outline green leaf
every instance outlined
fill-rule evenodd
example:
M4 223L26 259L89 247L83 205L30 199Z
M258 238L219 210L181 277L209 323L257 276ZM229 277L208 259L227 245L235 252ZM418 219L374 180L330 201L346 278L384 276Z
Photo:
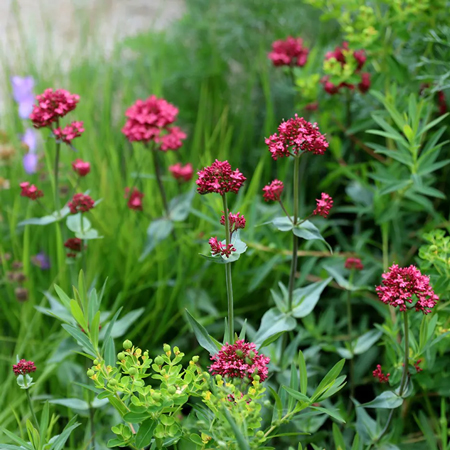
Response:
M33 447L28 443L13 433L2 427L0 427L0 431L10 438L12 440L17 443L24 448L28 450L33 450Z
M270 391L274 397L275 400L274 417L276 412L277 417L276 420L281 420L283 413L283 409L282 402L279 395L278 394L272 387L268 386ZM274 420L271 421L274 422Z
M73 316L80 326L87 332L89 328L88 325L87 321L81 308L77 301L73 300L70 301L70 306L71 312Z
M364 353L368 350L381 338L382 332L377 330L378 329L374 329L367 332L358 338L355 343L353 350L354 354L360 354Z
M68 423L61 434L58 436L56 440L52 443L51 450L61 450L63 449L65 445L67 440L74 429L81 425L80 423L76 423L77 416L74 416Z
M262 348L270 343L271 337L294 329L296 325L296 320L292 316L284 314L276 308L271 308L266 312L262 318L260 327L255 337L254 341L258 348Z
M332 248L325 240L316 226L310 221L307 220L300 224L296 225L293 229L293 233L298 237L307 240L319 240L325 243L329 249L332 254Z
M68 324L62 324L62 327L73 337L74 337L77 342L84 350L87 353L94 357L97 356L93 347L91 343L85 334L80 330L76 327Z
M216 345L212 340L205 328L201 324L197 322L195 318L190 314L188 310L186 310L188 320L193 330L199 344L212 355L218 353L218 349Z
M292 230L294 226L293 223L293 218L289 218L289 217L284 216L282 217L276 217L271 223L279 230L284 232Z
M250 448L249 444L247 440L244 436L239 428L228 410L224 406L223 411L223 412L233 431L234 435L235 435L237 444L238 444L239 450L250 450Z
M393 409L397 408L403 404L403 399L391 391L385 391L370 402L364 404L363 406L367 408Z
M154 429L156 428L158 421L151 419L146 419L141 425L136 435L135 443L138 448L144 448L150 445L153 435Z
M105 342L104 358L106 364L111 366L114 367L116 363L116 355L114 341L112 337L109 337Z
M192 433L189 435L189 439L195 444L200 446L204 446L204 444L201 438L198 434Z
M308 405L311 401L310 398L300 392L294 390L284 385L281 387L291 396L298 401L308 403Z
M344 358L337 363L333 367L326 375L320 383L316 389L311 399L312 403L318 398L327 390L332 386L334 382L341 372L345 362Z
M96 351L98 348L99 333L100 319L100 311L97 311L91 323L90 328L90 332L93 346Z
M65 399L53 399L48 401L49 403L54 404L55 404L67 407L71 409L84 411L89 410L89 405L86 401L74 398L67 398Z
M307 381L308 379L306 365L304 356L302 351L299 351L299 364L300 384L300 390L302 394L306 395L307 391Z
M150 413L145 410L144 410L140 412L133 412L135 411L127 412L123 417L125 421L131 423L136 424L145 421L151 417L151 413ZM149 419L152 420L153 422L153 419Z
M345 423L345 421L340 414L338 410L330 410L332 409L316 406L310 406L310 409L314 410L319 411L330 416L338 421L342 423Z
M68 296L59 286L55 284L54 287L55 290L58 296L62 302L66 307L66 308L70 310L70 303L71 299Z
M336 450L346 450L345 442L342 434L338 426L334 423L333 422L332 429L335 447Z
M142 254L139 259L141 262L151 253L158 244L164 240L169 236L173 229L173 222L169 219L165 218L162 218L152 221L147 230L147 238L145 246Z
M49 423L49 404L47 400L44 405L44 407L42 411L41 416L39 427L39 432L40 436L44 437L46 434Z
M77 233L82 233L83 229L83 234L91 229L92 225L88 218L82 213L76 213L78 214L69 215L66 220L66 224L70 231Z
M293 361L291 365L290 383L289 387L296 392L299 388L299 377L296 365ZM294 399L295 398L291 396L289 400L288 407L288 411L292 411L295 405Z
M295 289L293 293L293 308L292 313L294 317L298 318L302 318L310 314L314 309L320 298L320 296L325 288L330 282L333 279L330 277L324 280L314 283L304 287Z
M116 322L118 317L122 311L122 307L120 307L106 327L106 331L103 337L104 341L103 342L102 349L102 353L106 352L105 351L106 343L109 339L111 336L112 330Z
M356 407L356 414L357 418L356 425L356 432L361 438L365 443L371 442L375 439L379 432L378 425L376 421L370 417L370 416L365 410L355 399L353 401Z
M146 309L142 307L132 311L128 313L121 319L116 321L111 331L111 338L117 338L123 336L138 318L141 317L145 310Z
M169 219L176 222L180 221L184 221L188 216L190 211L193 198L196 191L197 190L193 189L188 192L175 197L170 201L169 206Z

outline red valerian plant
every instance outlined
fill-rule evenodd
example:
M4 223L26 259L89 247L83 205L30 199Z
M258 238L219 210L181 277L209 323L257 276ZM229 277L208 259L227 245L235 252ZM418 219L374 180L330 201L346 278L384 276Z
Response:
M346 259L344 266L347 269L352 270L356 270L360 271L364 269L364 267L360 259L358 258L357 258L350 257Z
M325 218L327 217L333 205L333 201L331 197L327 194L326 193L322 193L321 195L321 199L316 199L317 205L316 209L313 212L314 215L320 215Z
M30 116L34 127L37 128L49 127L53 123L57 121L71 111L75 109L80 98L79 95L72 94L66 90L62 89L53 90L52 88L48 88L40 95L36 97L38 104L33 106L33 110Z
M246 179L238 169L232 171L231 167L228 161L218 161L217 158L211 166L206 167L202 170L198 172L198 178L196 182L198 187L196 191L202 195L210 193L217 193L223 196L225 193L230 192L237 193Z
M212 375L219 375L225 378L237 378L242 379L247 378L252 382L254 376L259 375L261 383L268 378L268 366L270 359L262 354L259 354L254 343L249 343L242 340L238 340L233 344L225 344L218 353L210 358L214 362L209 369Z
M294 38L290 36L283 40L278 40L272 43L272 51L268 55L274 66L298 66L302 67L306 64L309 52L309 49L303 46L303 40L300 38Z
M90 171L91 167L89 162L84 161L80 159L76 159L76 160L72 162L72 167L75 172L81 177L83 177L87 175Z
M377 293L381 301L394 307L398 306L400 311L407 311L407 303L412 304L415 298L417 300L414 305L416 311L421 311L425 314L429 314L439 299L430 285L428 276L422 275L419 269L412 265L405 268L400 268L396 263L390 267L388 272L382 275L383 280L382 285L376 287Z
M246 224L246 220L244 216L239 212L236 214L229 213L228 215L228 219L230 230L230 235L231 235L236 231L239 229L244 229ZM220 220L221 225L226 225L226 220L225 215L222 215L222 216Z
M191 163L187 163L184 167L181 163L177 163L174 165L172 165L168 168L170 172L173 177L174 178L180 182L187 182L191 180L193 176L193 167Z
M268 147L273 159L276 160L281 157L298 156L306 152L311 152L315 154L324 154L328 146L325 135L321 134L316 123L312 124L296 114L295 117L281 123L278 128L278 132L265 139L265 142Z
M390 373L384 374L383 374L381 365L379 363L376 368L373 372L373 377L378 379L380 383L388 383L389 381Z
M25 375L36 371L36 367L34 362L32 361L28 361L24 359L21 359L17 364L13 365L13 370L15 375L17 376L21 375Z
M44 196L44 195L41 189L40 191L35 185L30 185L30 183L28 182L24 182L20 183L21 192L21 196L26 197L34 201L35 200Z
M68 204L71 214L76 214L80 212L83 213L87 212L93 208L95 203L93 199L88 195L83 194L79 193L73 196L72 200Z
M143 210L142 200L144 196L144 193L140 192L135 186L131 191L129 187L125 188L125 196L128 200L127 205L129 209L141 211Z
M73 139L80 137L83 132L85 131L83 125L83 121L75 121L61 129L60 127L54 129L53 132L55 136L63 142L70 145Z
M232 253L236 251L236 250L232 243L228 244L223 244L222 242L218 241L217 237L211 237L208 242L211 248L212 255L219 255L224 256L228 259Z
M72 251L67 254L67 257L71 257L72 258L76 257L76 253L72 253L75 252L81 252L82 250L82 240L79 238L74 237L76 238L70 238L65 241L64 246Z
M263 197L266 202L271 201L280 201L281 195L282 194L284 189L284 185L283 182L276 179L269 184L267 185L263 188L263 193L264 191Z

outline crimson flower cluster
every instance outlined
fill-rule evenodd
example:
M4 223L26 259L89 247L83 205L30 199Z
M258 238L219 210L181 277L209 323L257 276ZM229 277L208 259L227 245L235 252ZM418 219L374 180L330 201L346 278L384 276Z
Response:
M356 270L360 271L364 269L364 267L360 259L358 258L348 257L350 258L347 258L344 265L346 269L353 270L353 269Z
M175 150L179 149L182 145L182 140L187 137L185 133L181 131L180 127L171 126L176 120L178 113L178 108L165 100L152 95L145 100L138 99L126 112L127 121L122 129L122 133L132 142L134 141L146 143L152 141L158 144L158 148L162 151Z
M259 375L261 383L268 377L268 364L271 360L262 354L258 354L255 343L249 343L239 339L235 344L225 344L220 351L210 358L214 362L209 369L213 375L220 375L225 378L238 378L242 379L247 378L252 382L254 376Z
M380 383L388 383L389 381L390 373L384 374L383 374L381 365L378 364L376 369L373 372L373 377L378 379Z
M26 361L25 359L21 359L17 364L13 365L13 370L15 375L17 376L21 375L25 375L36 371L36 367L33 361Z
M283 40L278 40L272 43L272 51L268 55L274 66L298 66L302 67L306 64L309 52L309 49L303 46L303 40L300 38L294 38L290 36Z
M53 90L52 88L48 88L40 95L36 97L38 104L33 106L33 110L30 116L34 127L37 128L49 127L75 108L80 99L79 95L72 94L66 90L62 89Z
M313 212L314 215L320 215L325 218L327 217L333 205L333 202L332 197L325 193L321 193L321 199L316 199L317 205L316 209Z
M312 124L296 114L295 117L281 123L278 128L278 132L265 139L265 142L268 147L273 159L276 160L281 157L296 156L305 152L311 152L315 154L324 154L329 145L324 135L320 133L319 129L316 123Z
M80 159L76 159L76 160L72 162L72 167L75 172L81 177L83 177L87 175L90 171L90 163L82 160Z
M197 186L197 192L201 194L216 193L223 195L228 192L232 192L237 193L247 178L237 169L233 171L228 161L218 161L217 158L211 166L206 167L202 170L198 172L198 178L196 182Z
M246 220L244 216L239 212L236 214L229 213L228 215L230 231L229 229L230 236L232 234L239 229L241 229L245 228L246 222ZM226 224L225 219L225 215L222 215L221 220L220 218L220 223L225 226Z
M142 200L144 196L144 193L140 192L135 186L131 191L129 187L125 188L125 198L128 199L127 205L129 209L141 211L143 210Z
M21 192L21 196L26 197L27 197L33 201L38 199L39 198L44 196L44 195L41 189L40 191L35 185L30 185L30 183L28 182L24 182L20 183Z
M187 163L184 167L181 163L177 163L173 165L172 165L168 168L170 172L173 177L174 178L180 182L187 182L191 180L193 176L193 167L191 163Z
M396 263L390 267L388 272L382 275L383 280L382 285L375 287L380 300L384 303L395 307L399 307L400 311L406 311L407 307L407 303L412 304L414 296L417 300L414 306L417 311L421 311L425 314L429 314L439 299L430 285L428 276L422 275L419 269L412 265L405 268L400 268Z
M73 252L81 252L82 250L82 240L79 238L74 237L76 238L68 238L64 244L64 248L65 247L72 251L67 254L67 257L75 258L77 254Z
M72 140L76 138L81 136L81 134L85 131L83 125L83 121L75 121L63 128L59 127L54 129L53 132L57 139L58 139L65 143L70 145Z
M88 195L83 194L79 193L73 196L72 200L68 204L71 214L76 214L80 212L83 213L87 212L93 208L94 208L94 200Z
M264 191L263 197L266 202L271 201L280 201L280 199L284 189L284 185L282 181L275 179L277 180L274 180L263 188L263 193Z
M352 55L357 64L356 68L354 73L360 75L361 80L357 85L358 90L362 93L366 93L369 89L371 84L369 72L361 72L362 69L366 61L366 56L364 50L355 50ZM330 80L329 76L324 76L321 81L326 92L332 95L336 94L343 88L347 88L351 90L355 89L355 85L350 83L343 82L338 85L333 84ZM334 51L328 52L325 56L325 61L334 58L343 66L348 62L345 54L343 53L350 51L349 47L347 42L344 42L342 47L337 46Z
M223 243L216 238L218 237L211 237L208 242L211 248L211 252L213 256L217 255L224 256L228 259L232 253L236 251L236 248L230 242L228 245Z

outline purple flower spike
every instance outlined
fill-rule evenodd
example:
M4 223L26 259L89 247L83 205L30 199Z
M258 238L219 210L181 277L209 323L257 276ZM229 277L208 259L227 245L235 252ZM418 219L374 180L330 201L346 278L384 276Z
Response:
M37 172L38 160L38 155L35 153L27 153L23 158L23 165L24 169L27 174L33 174Z
M28 119L33 109L34 99L33 89L34 85L34 81L31 76L25 77L13 76L11 78L11 82L13 94L14 99L18 105L19 113L20 118L24 119Z
M43 270L49 270L51 266L49 256L42 251L32 257L32 260L33 264Z

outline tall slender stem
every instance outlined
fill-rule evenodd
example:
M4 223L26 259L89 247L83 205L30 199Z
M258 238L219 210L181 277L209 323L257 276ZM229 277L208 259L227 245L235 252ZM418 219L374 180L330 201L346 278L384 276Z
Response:
M228 323L229 335L230 343L234 343L234 308L233 291L232 284L231 267L231 263L225 264L226 285L227 293L228 315ZM225 222L226 243L227 247L230 243L230 229L229 222L228 209L226 196L225 192L222 196L224 212Z
M406 387L408 377L409 367L409 330L407 310L403 313L404 321L404 361L402 377L399 390L399 395L401 398L403 394ZM391 423L394 412L393 408L390 413L387 421L385 426L383 430L375 442L379 442L382 438L387 432Z
M350 347L352 355L350 362L349 376L350 380L350 395L349 410L353 406L352 398L354 398L355 389L354 376L354 362L353 343L352 339L353 335L352 324L352 317L351 294L352 291L349 288L347 291L347 326L348 338L350 343ZM350 273L349 282L351 288L353 281L354 269L352 269Z
M293 293L295 284L295 280L297 268L298 252L298 237L293 233L293 248L291 264L290 273L288 292L288 308L289 312L292 308L293 300ZM294 167L293 188L294 210L294 217L293 222L295 226L298 223L299 199L299 171L300 155L294 157Z
M30 410L32 416L37 429L39 429L39 425L32 403L31 397L29 391L29 389L26 389L27 398ZM24 379L25 377L27 375L24 375Z
M54 191L55 209L59 215L60 208L59 187L59 171L60 153L61 143L57 139L56 145L56 149L54 167ZM56 124L57 127L59 127L59 120Z
M150 150L152 154L153 158L154 165L157 182L165 211L165 212L168 217L169 213L169 210L166 193L162 181L161 174L161 170L158 159L157 151L153 148L150 149Z

